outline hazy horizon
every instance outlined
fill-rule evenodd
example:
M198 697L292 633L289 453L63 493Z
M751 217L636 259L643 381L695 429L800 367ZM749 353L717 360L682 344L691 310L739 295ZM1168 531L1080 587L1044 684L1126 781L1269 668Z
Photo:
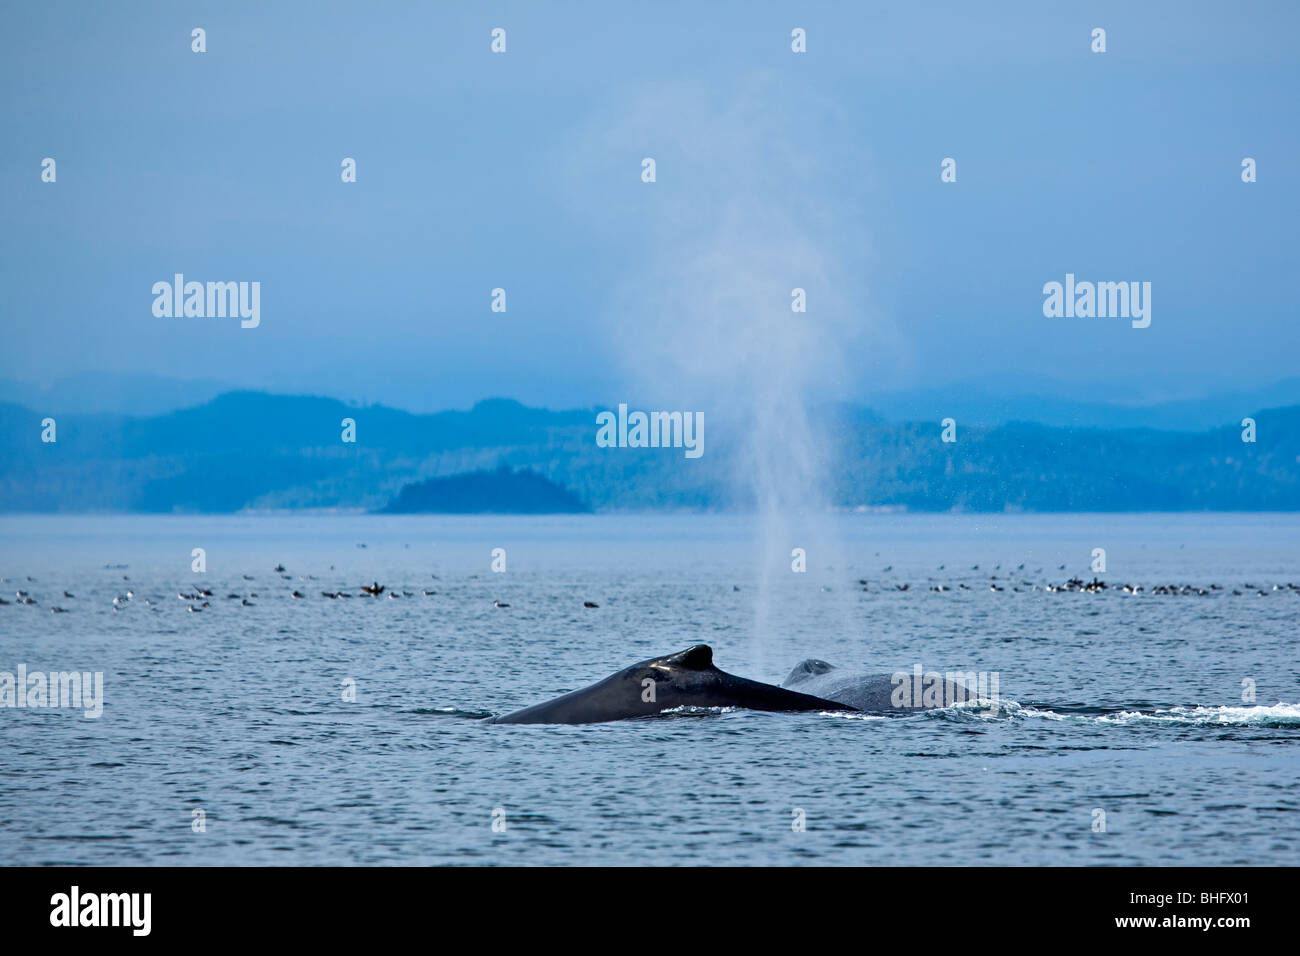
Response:
M542 11L520 3L486 12L392 4L357 9L337 3L273 10L246 3L182 10L163 4L80 10L77 30L58 3L0 13L0 118L10 135L0 159L7 342L0 377L45 381L80 372L147 374L345 397L416 410L464 407L492 394L555 409L613 403L631 391L675 406L704 401L714 362L753 341L803 364L782 387L807 391L809 400L857 401L877 391L955 387L972 380L1054 383L1094 400L1151 400L1252 388L1293 375L1299 335L1291 292L1300 188L1284 166L1300 144L1292 43L1300 12L1286 5L1096 4L1085 14L1027 3L986 10L938 3L922 18L910 11L751 4L744 15L671 3L614 12L597 4ZM179 272L191 280L261 282L261 323L154 316L152 285ZM1069 274L1088 281L1151 282L1152 323L1044 317L1042 287ZM770 357L755 353L722 376L759 374ZM806 288L808 312L791 314L790 289ZM490 52L492 28L508 30L507 53ZM791 53L792 28L806 29L807 53ZM1093 28L1107 29L1107 52L1090 51ZM507 290L507 312L490 311L493 288ZM656 158L657 181L641 182L641 160ZM206 29L206 53L191 52L192 28ZM1258 162L1258 181L1241 181L1243 157ZM341 182L342 159L356 159L357 182ZM956 159L956 182L940 182L942 160ZM57 181L41 182L44 157L57 160Z
M636 404L640 397L635 391L583 405L534 404L515 394L467 395L456 404L436 405L427 402L406 406L325 387L311 391L277 388L273 382L252 387L208 379L184 379L165 376L82 372L36 381L18 376L0 378L0 401L23 405L34 410L83 415L105 413L146 417L204 405L221 395L245 391L287 398L323 398L358 407L384 407L417 415L470 410L484 402L507 401L543 411L568 412L613 407L621 400ZM820 407L843 405L877 412L887 418L896 417L898 406L922 405L952 396L964 396L947 411L962 412L960 400L985 406L992 401L1029 420L1037 420L1044 408L1034 403L1048 398L1063 408L1105 408L1140 412L1188 406L1223 404L1240 399L1243 413L1300 404L1300 376L1293 376L1239 389L1219 390L1189 388L1184 392L1165 395L1140 394L1091 396L1048 381L1019 380L1005 384L991 376L935 387L880 390L844 400L827 399Z

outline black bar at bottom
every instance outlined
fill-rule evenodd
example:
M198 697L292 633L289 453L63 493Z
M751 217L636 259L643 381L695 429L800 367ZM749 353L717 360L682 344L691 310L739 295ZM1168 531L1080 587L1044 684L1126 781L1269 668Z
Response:
M563 939L578 943L660 947L685 930L693 941L763 939L784 926L813 947L824 932L870 933L861 942L897 931L917 943L954 944L1044 930L1072 940L1140 938L1184 941L1195 934L1230 946L1260 929L1280 930L1287 922L1280 902L1294 884L1293 870L1276 868L1008 868L736 869L204 868L31 868L0 868L0 920L7 944L31 936L52 942L75 934L77 943L106 939L209 943L342 942L408 937L436 942L450 932L486 942L516 935L542 946Z

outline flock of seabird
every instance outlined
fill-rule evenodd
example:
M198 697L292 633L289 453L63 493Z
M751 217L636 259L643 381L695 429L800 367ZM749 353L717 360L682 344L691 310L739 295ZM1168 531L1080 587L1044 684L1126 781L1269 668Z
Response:
M1023 579L1023 575L1009 573L1001 580L996 573L989 576L988 591L995 592L1099 593L1109 591L1132 595L1144 594L1167 596L1209 596L1223 594L1238 596L1252 592L1260 598L1274 592L1300 593L1300 585L1292 583L1265 585L1246 583L1231 588L1215 583L1205 587L1189 584L1156 584L1148 587L1130 584L1109 584L1095 576L1089 582L1075 576L1060 584L1041 584ZM359 597L397 599L417 597L414 591L392 589L375 581L360 586L358 595L346 590L321 590L320 597L333 600ZM205 587L198 587L189 592L179 592L176 597L187 603L189 612L198 613L210 607L215 592ZM953 585L939 583L929 585L928 591L940 593L983 590L983 585L960 581ZM18 589L14 602L0 597L0 605L40 605L27 589ZM238 601L242 607L254 607L258 593L250 591L247 595L233 592L225 594L226 601ZM131 588L111 599L114 611L120 611L136 599L136 592ZM911 583L882 582L885 588L904 593L912 588ZM286 580L293 580L281 563L272 570ZM864 592L871 590L871 581L859 577L858 584ZM306 599L307 595L296 588L289 593L292 599ZM506 610L511 604L494 599L493 607ZM144 598L143 604L157 608L158 604L154 598ZM51 607L51 613L68 613L66 608L56 605ZM420 595L437 596L438 590L422 589ZM583 608L594 609L600 605L588 600L583 602ZM76 595L64 590L63 599L71 601ZM893 565L882 568L882 574L890 574ZM243 580L253 582L252 575L242 574ZM126 565L112 565L105 568L123 569ZM1021 564L1014 571L1023 573L1025 565ZM318 580L313 574L300 580ZM977 572L981 569L977 563L970 569ZM26 583L34 583L33 577L26 577ZM1041 574L1044 569L1040 568L1033 573ZM1000 563L993 570L1000 571Z
M1230 589L1216 583L1205 587L1189 584L1156 584L1149 587L1132 584L1110 584L1095 576L1089 582L1075 576L1060 584L1041 584L1023 579L1016 581L1016 575L1008 573L1000 584L997 574L990 575L988 590L992 592L1011 591L1015 593L1042 591L1053 593L1095 593L1113 591L1133 595L1146 593L1154 595L1183 596L1209 596L1219 593L1229 593L1235 597L1250 592L1262 597L1274 592L1300 592L1300 585L1293 583L1265 585L1246 583ZM978 586L959 581L955 586L942 583L929 585L930 592L970 591L982 589L982 584ZM886 583L898 591L909 591L911 583ZM858 582L863 591L869 591L871 582L861 577ZM886 574L892 571L892 565L881 569ZM1025 565L1021 564L1015 570L1023 573ZM980 565L973 565L971 571L979 571ZM940 565L937 570L943 571L946 566ZM1034 573L1042 573L1043 569L1039 568ZM1001 565L996 565L995 570L1001 570ZM1064 570L1066 565L1061 565L1058 570Z
M345 590L332 591L321 590L321 597L331 599L347 599L355 597L379 598L383 595L389 599L412 598L417 595L411 591L391 589L375 581L368 585L362 584L357 595ZM187 603L187 610L192 613L199 613L212 606L211 599L215 599L213 590L205 587L197 587L189 592L177 592L177 598ZM136 591L128 588L124 593L115 595L112 600L113 611L120 611L136 599ZM32 597L28 590L17 590L15 602L0 597L0 605L18 604L39 606L39 601ZM238 600L241 606L252 607L257 605L249 598L259 598L258 592L251 591L246 595L232 592L225 595L227 600ZM272 570L286 580L294 580L281 563ZM142 598L144 605L157 609L161 603L161 598ZM304 599L308 596L296 588L288 595L293 599ZM422 596L433 596L438 594L437 590L421 589ZM50 613L67 613L67 609L60 606L53 606ZM497 600L492 605L497 608L510 608L508 603ZM591 601L584 601L584 608L596 608L600 606ZM127 565L106 565L105 569L125 569ZM255 581L254 575L242 574L244 581ZM63 591L64 599L76 598L71 592ZM317 580L316 575L308 575L301 580ZM35 579L28 575L25 582L34 583ZM123 581L129 581L129 576L123 576ZM0 585L7 579L0 577Z

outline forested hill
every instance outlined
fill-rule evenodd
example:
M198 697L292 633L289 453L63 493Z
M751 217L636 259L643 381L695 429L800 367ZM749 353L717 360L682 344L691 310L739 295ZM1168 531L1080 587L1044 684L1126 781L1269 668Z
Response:
M596 446L596 410L547 411L500 399L481 402L469 410L420 415L381 406L355 407L332 399L235 392L194 407L159 415L65 414L55 418L55 442L42 442L44 414L21 405L0 403L0 509L7 511L230 512L249 509L337 508L500 511L646 509L733 509L751 506L745 448L766 439L748 423L719 420L706 411L708 443L701 458L687 459L681 449L604 448ZM1016 421L987 427L958 425L955 443L942 442L940 422L886 422L866 409L843 406L818 412L814 421L833 460L828 493L837 507L891 506L917 510L1300 510L1300 405L1244 413L1256 421L1256 442L1243 442L1240 419L1200 432L1060 427ZM403 488L414 483L460 475L458 483L427 486L431 498ZM502 466L531 473L551 488L524 477L493 479Z

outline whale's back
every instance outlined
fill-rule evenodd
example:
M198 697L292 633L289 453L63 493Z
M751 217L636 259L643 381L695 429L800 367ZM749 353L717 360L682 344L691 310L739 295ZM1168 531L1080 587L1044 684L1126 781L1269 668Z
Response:
M892 682L889 675L856 673L843 670L820 660L808 659L797 665L782 684L784 688L826 699L869 713L884 713L898 710L891 705Z
M894 693L897 686L891 674L876 674L848 671L817 659L808 659L795 666L783 683L782 687L836 702L863 712L877 714L893 714L910 713L928 708L910 703L905 706L894 705ZM975 694L962 687L959 692L955 684L945 681L943 701L973 699Z
M721 708L732 707L768 711L811 711L840 709L839 702L810 694L802 689L791 690L725 673L714 666L709 645L694 645L681 652L637 663L598 682L548 701L492 719L492 723L544 723L567 724L592 723L647 716L680 708Z

